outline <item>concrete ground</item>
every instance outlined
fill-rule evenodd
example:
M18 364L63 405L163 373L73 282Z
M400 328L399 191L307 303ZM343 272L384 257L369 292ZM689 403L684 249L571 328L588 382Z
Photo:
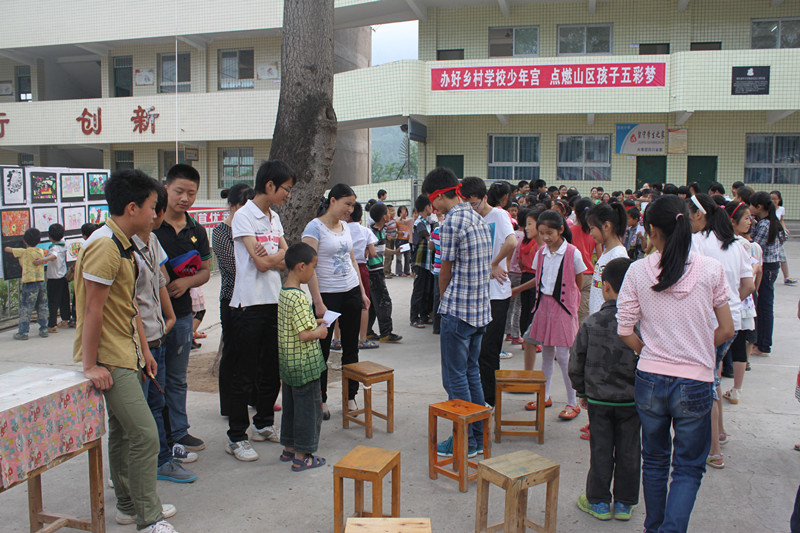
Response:
M331 532L333 525L333 464L358 444L401 450L402 454L402 516L432 518L434 532L464 533L474 530L476 487L471 483L468 493L459 493L457 483L442 476L432 481L427 474L427 405L446 399L440 380L439 340L429 329L411 329L407 319L412 279L396 278L387 281L394 300L395 331L405 337L402 343L360 353L361 360L372 360L396 369L395 433L387 434L381 420L377 421L373 439L366 439L362 428L341 429L340 383L330 383L332 420L323 423L319 452L329 462L325 467L300 473L290 472L288 465L279 461L280 444L254 443L261 460L253 463L240 463L224 452L227 424L219 415L217 394L190 392L188 401L192 433L206 440L207 448L191 467L200 478L189 486L159 481L158 488L162 501L176 504L179 513L170 520L180 532L247 531ZM746 374L743 397L739 405L724 404L724 415L731 442L724 447L726 469L708 471L704 477L690 524L690 531L786 532L799 480L800 455L792 446L800 441L799 406L793 395L798 364L796 357L800 287L784 286L781 277L776 285L774 354L769 358L753 357L753 370ZM588 422L585 412L569 423L556 419L566 397L559 372L555 373L553 391L554 407L546 411L546 438L543 446L526 437L506 437L492 448L495 456L526 448L561 464L558 516L558 532L611 531L620 533L642 531L643 503L635 509L631 522L601 522L578 510L575 499L583 492L589 460L588 442L579 439L579 428ZM0 333L0 373L31 365L78 369L72 362L73 329L43 339L33 336L29 342L13 341L12 330ZM87 516L89 511L86 455L53 469L43 476L45 510ZM24 484L0 495L0 533L27 531L27 492ZM215 302L220 280L214 276L204 290L209 309L203 327L209 334L204 347L216 347L220 333ZM108 532L134 531L133 526L118 526L114 521L115 497L112 489L105 490ZM529 515L538 521L543 517L544 489L536 486L529 498ZM795 276L800 277L800 240L792 240L786 247ZM491 489L490 522L503 514L502 490ZM522 369L522 350L505 345L515 356L501 362L504 369ZM526 396L506 395L508 412L522 412ZM352 511L352 483L346 483L346 512ZM375 388L379 407L384 402L381 385ZM384 509L389 509L387 480ZM725 379L722 386L729 389L732 380ZM440 436L449 430L440 424Z

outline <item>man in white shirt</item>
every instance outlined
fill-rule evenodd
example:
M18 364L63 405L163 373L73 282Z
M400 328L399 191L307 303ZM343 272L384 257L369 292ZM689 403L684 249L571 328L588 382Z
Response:
M65 231L63 225L56 223L49 226L48 233L51 244L44 260L48 265L46 270L48 303L49 307L49 333L58 333L58 326L66 327L70 318L70 295L68 282L66 278L67 267L66 260L66 247L63 241ZM60 311L61 323L56 322Z

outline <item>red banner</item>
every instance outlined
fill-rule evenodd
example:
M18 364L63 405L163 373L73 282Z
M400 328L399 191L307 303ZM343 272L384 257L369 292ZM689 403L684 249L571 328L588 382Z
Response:
M230 209L224 208L214 208L194 207L189 209L189 214L202 226L207 229L212 229L227 218Z
M435 68L431 68L431 90L436 91L473 90L573 88L614 87L666 87L666 62L640 63L609 63L546 65Z

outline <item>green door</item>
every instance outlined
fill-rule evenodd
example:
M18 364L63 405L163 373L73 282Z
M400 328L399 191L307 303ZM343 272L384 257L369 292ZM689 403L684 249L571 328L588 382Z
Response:
M717 169L717 156L688 156L687 173L687 184L697 181L701 191L706 192L713 181L716 181Z
M464 175L464 155L436 155L436 163L437 167L443 167L451 169L459 179L463 179Z
M666 183L666 178L667 156L636 156L636 188L640 189L642 184L646 183L650 184L655 183Z

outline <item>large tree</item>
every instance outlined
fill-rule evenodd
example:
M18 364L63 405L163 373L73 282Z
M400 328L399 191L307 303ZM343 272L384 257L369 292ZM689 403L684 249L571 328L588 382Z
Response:
M297 177L291 197L281 210L281 217L287 240L290 244L298 241L306 223L314 217L322 195L327 187L334 155L337 130L337 119L333 107L334 43L334 0L284 0L284 8L281 83L279 105L269 158L283 160L291 166Z

